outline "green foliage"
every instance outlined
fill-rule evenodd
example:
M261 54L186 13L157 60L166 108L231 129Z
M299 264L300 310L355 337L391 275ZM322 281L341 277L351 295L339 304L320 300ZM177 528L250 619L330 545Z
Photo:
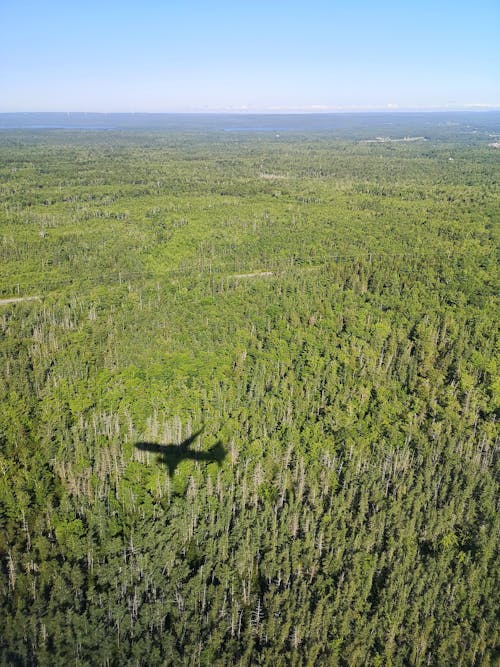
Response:
M39 300L1 304L0 520L1 664L270 665L494 665L498 626L497 543L498 341L494 227L499 169L487 145L443 142L370 144L318 136L273 140L261 137L171 134L32 133L0 136L0 250L4 296L40 296ZM201 431L170 472L160 448L179 445ZM220 462L208 454L218 445L226 455Z

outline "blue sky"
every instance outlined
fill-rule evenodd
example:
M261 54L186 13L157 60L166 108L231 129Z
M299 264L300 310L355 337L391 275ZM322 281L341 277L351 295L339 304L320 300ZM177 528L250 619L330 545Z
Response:
M481 105L500 107L500 1L398 0L305 1L283 0L184 1L178 0L99 0L0 0L0 111L201 111L205 110L306 111L401 108L439 108Z

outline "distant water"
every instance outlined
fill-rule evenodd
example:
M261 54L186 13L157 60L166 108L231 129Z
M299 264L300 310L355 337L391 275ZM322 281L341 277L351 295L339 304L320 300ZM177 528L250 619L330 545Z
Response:
M24 129L29 130L66 130L123 131L130 130L153 131L170 130L256 133L263 132L269 133L337 131L341 134L350 131L365 133L385 127L387 134L396 135L418 128L425 133L426 128L444 127L484 131L498 131L500 127L500 110L479 112L430 112L424 113L404 112L293 114L199 114L91 113L0 113L0 130Z

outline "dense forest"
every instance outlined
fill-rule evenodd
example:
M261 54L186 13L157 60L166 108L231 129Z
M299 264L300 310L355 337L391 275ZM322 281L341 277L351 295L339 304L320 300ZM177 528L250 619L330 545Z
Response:
M500 162L487 134L441 125L433 131L414 127L391 139L388 128L346 136L329 132L117 131L11 130L0 132L0 396L0 665L326 665L331 666L498 665L498 413L499 407L497 266Z

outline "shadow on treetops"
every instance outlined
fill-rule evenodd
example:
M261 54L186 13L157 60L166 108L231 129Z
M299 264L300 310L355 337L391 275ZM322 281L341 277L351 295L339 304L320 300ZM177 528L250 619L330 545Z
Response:
M208 451L200 451L191 449L191 446L201 434L205 428L202 428L180 443L178 444L162 444L150 442L137 442L135 445L138 450L159 454L158 462L165 464L168 468L170 477L173 476L178 465L184 460L190 459L195 461L216 462L220 467L227 454L227 452L222 445L221 441L216 442Z

